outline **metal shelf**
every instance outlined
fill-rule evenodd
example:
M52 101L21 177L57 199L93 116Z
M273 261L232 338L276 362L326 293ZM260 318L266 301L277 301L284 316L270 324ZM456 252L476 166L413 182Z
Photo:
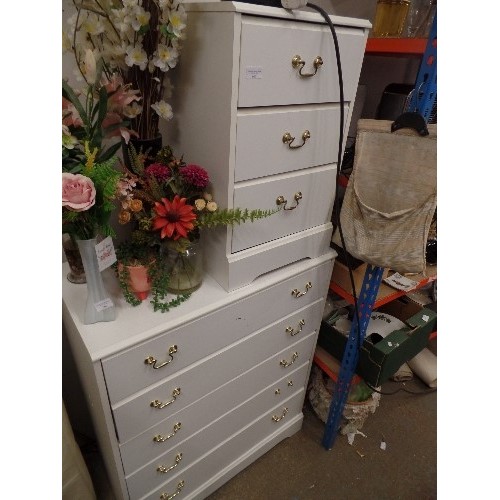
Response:
M422 56L425 51L427 43L427 38L368 38L365 53L372 55L420 56Z
M382 282L380 285L376 299L373 308L375 309L396 299L407 294L408 291L397 290ZM347 277L343 277L338 281L331 281L330 286L330 290L334 292L351 304L354 304L354 299L350 283L347 279ZM418 282L417 286L410 291L416 290L436 280L437 278L437 266L427 266L428 277L421 274L414 276L407 276L411 279ZM361 274L359 281L355 279L355 286L358 293L361 286L362 275ZM335 266L334 271L331 276L335 276Z

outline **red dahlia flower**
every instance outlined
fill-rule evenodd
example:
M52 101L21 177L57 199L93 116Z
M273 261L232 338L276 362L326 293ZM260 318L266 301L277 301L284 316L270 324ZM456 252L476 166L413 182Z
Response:
M154 163L145 168L145 173L152 176L160 183L165 182L170 179L171 175L171 171L169 167L158 163Z
M188 232L195 228L192 221L196 219L196 215L194 212L194 207L190 205L186 205L186 198L181 198L177 194L172 201L162 197L161 203L156 201L154 209L157 215L153 220L153 228L157 230L161 229L160 239L167 237L176 240L182 237L187 238Z
M209 182L209 178L208 174L205 169L197 165L193 164L189 164L179 169L179 172L182 177L184 181L198 188L203 189L207 186Z

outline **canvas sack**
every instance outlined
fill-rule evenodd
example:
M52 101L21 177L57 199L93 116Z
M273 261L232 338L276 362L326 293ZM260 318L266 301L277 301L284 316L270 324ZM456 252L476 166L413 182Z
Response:
M401 273L416 273L425 272L425 252L430 225L437 205L437 125L428 125L429 136L420 136L415 130L407 128L391 132L391 121L361 119L358 124L353 170L347 186L340 213L340 220L347 250L353 256L369 264L392 269ZM342 247L338 226L331 241Z

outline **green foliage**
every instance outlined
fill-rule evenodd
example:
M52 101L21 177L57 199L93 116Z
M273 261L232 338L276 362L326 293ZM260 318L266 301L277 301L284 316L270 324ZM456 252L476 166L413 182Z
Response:
M80 173L85 162L84 143L88 142L90 149L97 148L98 152L95 161L99 163L111 159L122 145L120 141L103 148L103 140L119 128L129 127L129 121L125 120L103 128L103 124L108 112L108 99L113 95L108 93L105 87L98 84L88 85L83 93L81 101L77 94L63 78L62 83L62 96L74 106L83 122L83 126L68 125L71 135L77 139L78 143L71 150L62 145L62 172ZM97 65L97 71L96 82L100 82L103 69L101 59Z
M236 208L234 209L220 209L214 212L204 212L199 215L196 221L197 226L210 228L222 225L232 225L244 223L248 221L253 222L256 220L266 218L281 210L280 208L267 210L255 209L253 210Z
M148 266L148 276L151 282L151 303L155 312L159 311L164 313L186 301L191 295L190 293L178 295L174 298L167 301L166 300L170 278L164 258L160 253L156 253L150 248L146 248L132 242L123 242L116 250L118 260L114 265L115 270L122 293L127 303L134 307L138 306L142 303L129 288L129 273L126 265L138 265L140 264ZM119 263L124 264L119 267Z
M114 168L116 163L116 158L112 158L104 162L83 167L82 174L91 179L94 184L96 190L95 203L92 207L85 211L77 212L64 208L62 214L62 226L63 232L67 232L74 235L80 239L89 239L94 237L98 234L105 236L115 236L114 231L109 222L111 214L115 208L118 182L122 178L123 174Z
M175 298L165 302L165 300L170 279L169 273L165 271L166 267L165 263L160 258L159 265L153 266L153 267L149 275L151 279L152 286L151 289L152 299L150 302L153 306L154 312L159 311L163 313L168 312L171 308L176 307L188 299L192 295L189 293L179 295Z

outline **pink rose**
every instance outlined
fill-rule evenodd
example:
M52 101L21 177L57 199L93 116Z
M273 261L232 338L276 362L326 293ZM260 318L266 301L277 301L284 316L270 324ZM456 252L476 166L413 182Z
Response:
M62 206L78 212L87 210L92 207L95 203L96 190L94 184L90 178L79 174L62 173Z

